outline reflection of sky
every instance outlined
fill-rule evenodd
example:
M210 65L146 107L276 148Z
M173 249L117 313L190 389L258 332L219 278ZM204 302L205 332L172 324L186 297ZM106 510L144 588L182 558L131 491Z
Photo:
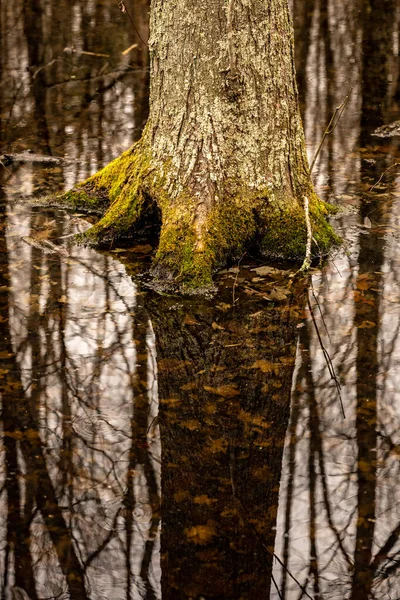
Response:
M127 576L127 525L124 505L133 439L132 425L135 414L134 380L137 362L135 317L141 319L144 315L137 312L136 286L120 263L86 248L69 247L70 258L42 254L22 241L21 236L36 235L50 227L51 219L37 211L31 211L18 204L10 209L7 234L11 275L10 318L12 341L21 370L23 387L38 407L41 438L45 448L47 468L83 564L110 535L110 540L88 567L86 575L91 598L126 598ZM132 598L140 598L144 583L140 576L146 541L153 536L150 531L152 511L146 474L138 461L133 471L133 526L131 546ZM40 598L55 595L66 587L55 552L41 517L37 515L32 526L32 553ZM148 388L147 441L150 464L154 471L159 493L161 447L157 421L158 407L154 332L148 321L146 347ZM159 537L153 547L149 578L154 589L160 594ZM56 216L59 238L78 230L77 219L59 216ZM7 508L3 505L1 514L7 515ZM5 533L3 519L0 534Z
M137 134L137 127L135 111L138 68L131 64L132 54L122 54L132 43L132 33L128 18L118 10L117 2L74 2L70 19L67 12L60 21L55 22L54 9L63 12L63 7L51 0L44 0L41 26L37 39L33 27L28 29L42 65L29 64L28 43L24 26L23 0L11 3L0 1L0 9L2 29L0 77L1 96L0 105L2 136L2 149L9 153L42 146L46 134L49 138L51 154L66 156L75 162L64 173L65 190L71 188L78 181L84 179L129 147ZM41 105L32 89L39 75L44 77L39 93ZM45 106L45 132L36 130L36 118L43 115Z
M12 271L11 314L12 341L17 354L27 395L39 403L40 433L46 448L47 466L83 562L114 529L115 534L87 570L90 598L126 599L127 573L126 513L122 501L127 485L135 402L132 383L137 365L135 318L144 318L138 310L135 285L118 262L86 249L72 249L69 259L41 255L19 239L45 228L46 217L14 204L10 210L8 236ZM299 346L293 388L292 414L284 452L275 553L282 559L286 541L289 549L288 570L312 593L311 558L317 558L321 593L324 598L346 598L351 582L357 519L357 445L355 440L356 376L355 288L358 272L360 236L369 234L360 228L356 213L340 214L335 221L346 240L345 247L313 281L315 296L310 292L310 301L322 339L340 379L346 420L342 420L337 391L329 373L310 313L306 322L310 347ZM45 92L52 151L67 155L72 162L61 165L55 179L68 189L131 145L135 123L133 81L123 78L111 85L130 61L120 53L132 43L131 32L119 22L114 24L108 11L109 32L118 60L103 71L106 60L84 61L81 56L57 50L58 68L46 70L49 85ZM362 154L355 150L360 131L360 30L357 3L329 1L329 40L323 35L318 2L312 22L311 45L306 66L307 106L304 121L309 156L311 160L331 116L353 85L353 92L338 127L325 143L312 175L321 197L357 207L364 188L360 189ZM399 490L400 422L399 377L400 279L399 274L400 181L396 183L388 208L384 263L375 267L383 273L378 336L378 474L376 494L374 553L400 524ZM19 151L32 144L35 102L31 93L27 47L21 16L22 0L10 4L0 1L3 29L7 33L2 40L2 107L12 108L8 132L11 151ZM149 492L143 465L137 464L134 469L133 487L135 500L131 561L133 598L141 598L144 584L139 575L149 527ZM40 598L54 596L66 587L54 549L39 515L34 519L32 548ZM160 437L156 418L158 410L154 332L149 321L147 329L148 428L146 438L150 461L160 490ZM37 190L37 170L26 164L11 180L9 190L28 195ZM71 31L65 32L65 44L82 51L83 3L74 3ZM375 587L378 600L399 598L400 588L395 574ZM320 425L310 418L310 398L302 369L310 361ZM149 580L160 595L159 539L155 540ZM0 569L4 574L6 521L0 518ZM67 440L71 445L66 483L61 476L60 465ZM286 575L286 600L300 598L298 585ZM322 461L310 464L309 457L318 436L323 450ZM49 22L51 1L46 0L45 47L51 47ZM64 220L60 236L82 227L78 220ZM316 557L312 557L310 521L314 507ZM334 77L326 65L327 41L332 49ZM7 515L6 494L0 495L0 515ZM275 563L275 578L279 586L284 577L282 568ZM84 4L90 17L94 18L94 1ZM393 557L400 548L397 540L389 553ZM387 167L397 161L388 151ZM280 597L272 585L271 599ZM107 42L105 33L94 39ZM78 79L87 72L90 82ZM66 83L59 82L67 73L70 80ZM88 105L84 100L85 94L93 99ZM100 94L96 89L111 86Z
M279 589L286 578L285 591L271 587L271 599L283 597L289 600L305 597L290 574L306 587L308 593L314 598L316 580L322 598L349 598L353 573L357 526L357 481L356 380L357 334L355 318L359 253L361 237L369 234L350 207L349 212L338 216L335 222L345 240L344 248L320 273L313 276L313 290L308 295L324 348L328 352L340 381L346 420L341 417L339 399L310 312L305 323L308 333L308 344L299 344L293 385L291 419L287 434L283 461L275 554L286 563L287 571L275 561L274 575ZM364 156L383 165L377 176L397 161L395 145L385 149L386 159L377 152L366 155L356 150L360 115L360 67L358 51L353 43L359 39L357 28L352 29L348 17L349 5L335 4L335 10L329 11L330 31L335 69L333 80L328 81L323 44L318 29L318 10L314 14L312 35L313 43L309 53L307 66L308 82L305 124L311 158L331 115L327 102L328 84L334 99L334 107L342 101L352 81L354 88L349 104L338 127L325 144L314 173L318 191L323 198L344 202L349 207L358 205L360 197L372 187L369 181L361 182L361 162ZM377 264L372 254L369 268L379 287L374 295L380 312L377 337L379 370L377 384L378 465L375 514L370 517L374 523L373 556L395 535L389 554L393 558L400 550L400 499L398 490L400 429L399 377L400 357L399 221L399 179L387 193L385 182L393 179L396 170L391 170L378 192L382 218L379 223L376 212L370 215L372 226L387 225L380 233L385 238L383 264ZM398 599L400 592L396 571L388 578L377 576L373 589L376 599ZM311 382L317 403L318 424L314 412L310 415L312 401ZM322 460L318 459L317 439L321 444ZM391 562L384 560L379 567L386 568ZM313 376L306 381L307 368ZM299 338L307 341L307 335Z

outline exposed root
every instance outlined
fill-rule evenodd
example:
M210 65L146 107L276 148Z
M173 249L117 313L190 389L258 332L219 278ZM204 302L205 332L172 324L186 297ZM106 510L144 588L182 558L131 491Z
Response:
M164 165L162 174L152 163L151 154L143 139L107 166L61 198L68 206L92 212L102 212L102 216L96 224L78 238L80 242L96 246L108 246L115 240L136 236L155 222L160 228L159 246L154 261L153 275L172 287L187 291L212 288L212 274L228 262L238 260L251 246L269 256L301 260L306 256L303 264L308 268L313 254L325 253L339 239L325 219L329 208L313 193L306 198L304 208L294 200L285 198L278 202L268 189L256 191L239 190L233 185L235 196L229 195L230 184L223 197L223 201L216 202L199 226L194 195L184 190L176 197L169 197L166 184L168 165Z

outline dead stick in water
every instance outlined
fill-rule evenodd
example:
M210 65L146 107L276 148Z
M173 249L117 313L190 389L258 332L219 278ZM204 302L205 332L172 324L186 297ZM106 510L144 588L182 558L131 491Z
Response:
M310 167L310 172L312 172L313 168L321 150L325 140L327 136L331 134L336 128L342 116L347 104L351 94L353 87L351 89L344 99L340 105L336 107L334 112L324 133Z

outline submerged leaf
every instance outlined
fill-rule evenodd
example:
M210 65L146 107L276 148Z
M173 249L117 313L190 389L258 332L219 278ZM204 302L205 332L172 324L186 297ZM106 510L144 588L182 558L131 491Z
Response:
M369 321L365 320L367 321L364 321L359 325L358 326L359 329L370 329L376 327L376 323Z
M240 392L234 384L227 384L218 387L204 386L204 390L213 394L227 398L236 396L240 395Z
M261 359L254 362L251 367L253 369L259 369L264 373L271 373L274 369L274 364L264 359Z
M184 530L186 537L194 543L200 545L204 545L210 542L212 538L216 536L216 531L215 522L210 521L205 525L198 525Z
M266 266L261 266L263 267L258 267L250 270L254 271L253 272L257 273L258 276L274 275L275 276L280 274L283 272L278 269L272 267Z

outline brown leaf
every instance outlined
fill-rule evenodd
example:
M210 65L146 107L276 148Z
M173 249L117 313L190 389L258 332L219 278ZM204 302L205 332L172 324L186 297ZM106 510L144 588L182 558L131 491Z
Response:
M145 244L143 245L137 245L133 247L127 249L128 252L142 254L147 254L153 251L153 247L149 244Z
M180 421L180 425L192 431L198 430L200 427L200 422L196 420L190 420L186 421Z
M185 316L182 323L185 325L199 325L199 324L194 318L189 315L185 315Z
M359 325L358 326L359 329L370 329L376 327L376 323L369 321L365 320L367 321L364 321Z
M206 525L199 525L189 528L185 528L184 532L187 538L196 544L205 545L210 542L212 538L216 536L216 529L214 521L208 521Z
M260 360L255 361L251 367L253 369L259 369L264 373L269 373L273 372L274 368L274 364L264 359L260 359Z
M275 276L281 274L281 270L272 267L266 266L262 266L252 269L250 269L254 272L259 276L263 277L261 276L273 275Z
M360 290L365 291L371 288L373 284L373 282L371 281L364 280L362 281L358 281L357 284L357 289Z
M217 387L203 386L204 390L210 393L226 398L238 396L240 395L240 392L235 385L231 384L228 384Z
M225 453L227 450L228 445L228 441L225 439L222 438L218 439L210 440L209 444L206 449L210 452L215 453L221 453L219 452Z
M209 497L205 495L201 495L199 496L195 496L193 500L195 504L206 505L210 506L211 505L217 502L217 500L215 499L209 498Z
M271 300L282 301L287 299L287 295L291 292L288 292L290 291L283 288L273 288L267 297Z

